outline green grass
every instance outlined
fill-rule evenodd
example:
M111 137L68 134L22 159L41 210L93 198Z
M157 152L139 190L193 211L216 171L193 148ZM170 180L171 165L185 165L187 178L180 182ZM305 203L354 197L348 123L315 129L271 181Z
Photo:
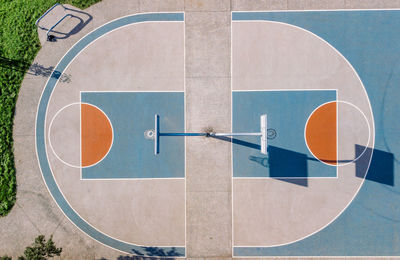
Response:
M25 74L40 48L40 43L37 34L35 22L44 12L58 1L50 0L0 0L0 107L0 216L4 216L8 214L15 203L16 199L16 176L13 152L13 144L12 131L15 107L19 89ZM71 4L82 9L101 0L64 0L58 2Z

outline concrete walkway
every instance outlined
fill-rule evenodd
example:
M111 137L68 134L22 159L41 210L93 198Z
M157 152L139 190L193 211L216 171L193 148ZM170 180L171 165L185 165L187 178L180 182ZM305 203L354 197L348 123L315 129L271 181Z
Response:
M8 216L0 219L0 256L6 254L16 257L40 234L53 235L57 245L63 248L62 259L139 259L137 258L126 258L119 252L102 245L87 236L73 225L63 214L51 197L43 182L36 157L35 144L35 122L37 105L43 88L52 69L71 46L88 32L109 21L125 15L142 12L185 11L186 91L187 132L203 131L205 126L217 131L230 131L231 109L230 93L231 83L231 43L230 20L231 11L250 10L335 9L364 8L400 8L400 1L396 0L375 1L371 0L337 0L333 1L285 0L230 0L199 0L121 0L117 1L105 0L84 10L94 18L79 32L56 42L45 42L34 62L37 73L26 74L18 99L14 124L14 143L18 189L16 204ZM187 258L227 258L232 258L232 247L231 160L229 143L222 144L210 138L206 140L194 139L187 139L187 168L186 235Z

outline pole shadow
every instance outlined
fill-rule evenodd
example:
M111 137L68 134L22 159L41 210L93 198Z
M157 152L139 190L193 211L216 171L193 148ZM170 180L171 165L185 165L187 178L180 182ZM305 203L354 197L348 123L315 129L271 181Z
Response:
M307 155L274 146L269 145L267 149L268 153L268 157L249 156L248 159L268 169L269 171L269 177L278 180L302 186L307 187L308 185L308 178ZM236 138L222 137L212 137L220 140L230 142L234 144L245 146L256 150L260 150L261 146L260 145L245 141Z
M302 186L308 186L308 178L307 155L300 153L277 147L273 146L268 146L267 150L268 152L268 157L249 156L249 160L253 161L266 168L269 168L269 177L279 180Z
M273 146L268 146L268 157L249 156L249 160L259 164L266 168L269 168L269 176L275 179L303 186L308 186L308 172L307 161L318 161L318 159L309 157L304 154ZM356 144L355 147L355 159L334 161L340 163L355 163L355 173L356 177L363 178L367 180L391 186L394 186L394 155L391 153ZM222 137L211 137L221 140L248 147L256 150L260 150L260 145L234 138ZM324 162L331 162L328 159Z

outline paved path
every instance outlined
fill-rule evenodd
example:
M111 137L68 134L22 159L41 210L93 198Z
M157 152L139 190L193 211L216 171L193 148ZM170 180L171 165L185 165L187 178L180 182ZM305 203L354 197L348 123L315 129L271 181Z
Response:
M14 131L14 144L18 186L17 203L8 216L0 219L0 255L7 254L15 257L21 254L26 246L39 234L53 235L57 245L63 247L63 259L117 259L121 253L100 244L87 236L73 225L63 214L52 199L43 182L36 158L34 132L36 109L43 88L51 70L70 47L85 34L110 20L129 14L141 12L174 11L185 11L186 25L185 39L186 59L187 131L203 131L204 126L211 127L216 131L230 131L230 78L231 74L230 47L231 43L230 24L230 12L236 10L336 9L359 8L400 8L400 1L389 0L383 1L344 0L330 1L264 0L260 1L226 0L215 1L211 0L196 1L170 0L123 0L117 1L105 0L85 10L94 18L78 33L56 43L46 42L35 59L36 73L27 74L22 85L17 104ZM231 214L231 168L230 147L228 143L222 145L214 139L200 140L195 138L187 140L187 206L187 257L192 258L231 258Z

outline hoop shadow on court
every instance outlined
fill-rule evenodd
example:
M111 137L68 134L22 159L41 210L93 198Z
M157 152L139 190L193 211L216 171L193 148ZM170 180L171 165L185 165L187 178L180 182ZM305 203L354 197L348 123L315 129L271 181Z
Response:
M388 152L359 145L356 145L355 148L356 158L358 158L356 162L356 176L360 178L364 178L367 180L391 186L394 186L394 155ZM371 161L369 163L370 157ZM361 156L360 158L357 157Z
M307 159L307 155L300 153L277 147L273 146L268 146L268 157L249 156L249 160L257 163L269 169L269 177L272 178L291 183L303 186L308 186L308 182L307 180L308 174Z
M266 168L269 172L269 177L282 181L302 186L308 186L308 180L307 155L274 146L268 145L267 149L268 153L268 157L264 156L249 156L248 159ZM236 138L220 137L212 137L217 139L248 147L256 150L260 150L260 145L245 141Z
M254 156L250 155L248 159L268 169L269 171L269 177L279 180L302 186L308 186L308 161L317 161L317 158L311 158L304 154L274 146L268 145L268 157L264 156ZM367 180L387 185L394 186L394 155L391 153L376 149L371 148L356 144L355 147L355 156L353 159L337 161L340 163L344 163L353 162L355 165L355 176L359 178L364 178ZM234 138L222 137L212 137L217 139L248 147L256 150L260 150L260 145ZM357 160L353 161L355 157Z

